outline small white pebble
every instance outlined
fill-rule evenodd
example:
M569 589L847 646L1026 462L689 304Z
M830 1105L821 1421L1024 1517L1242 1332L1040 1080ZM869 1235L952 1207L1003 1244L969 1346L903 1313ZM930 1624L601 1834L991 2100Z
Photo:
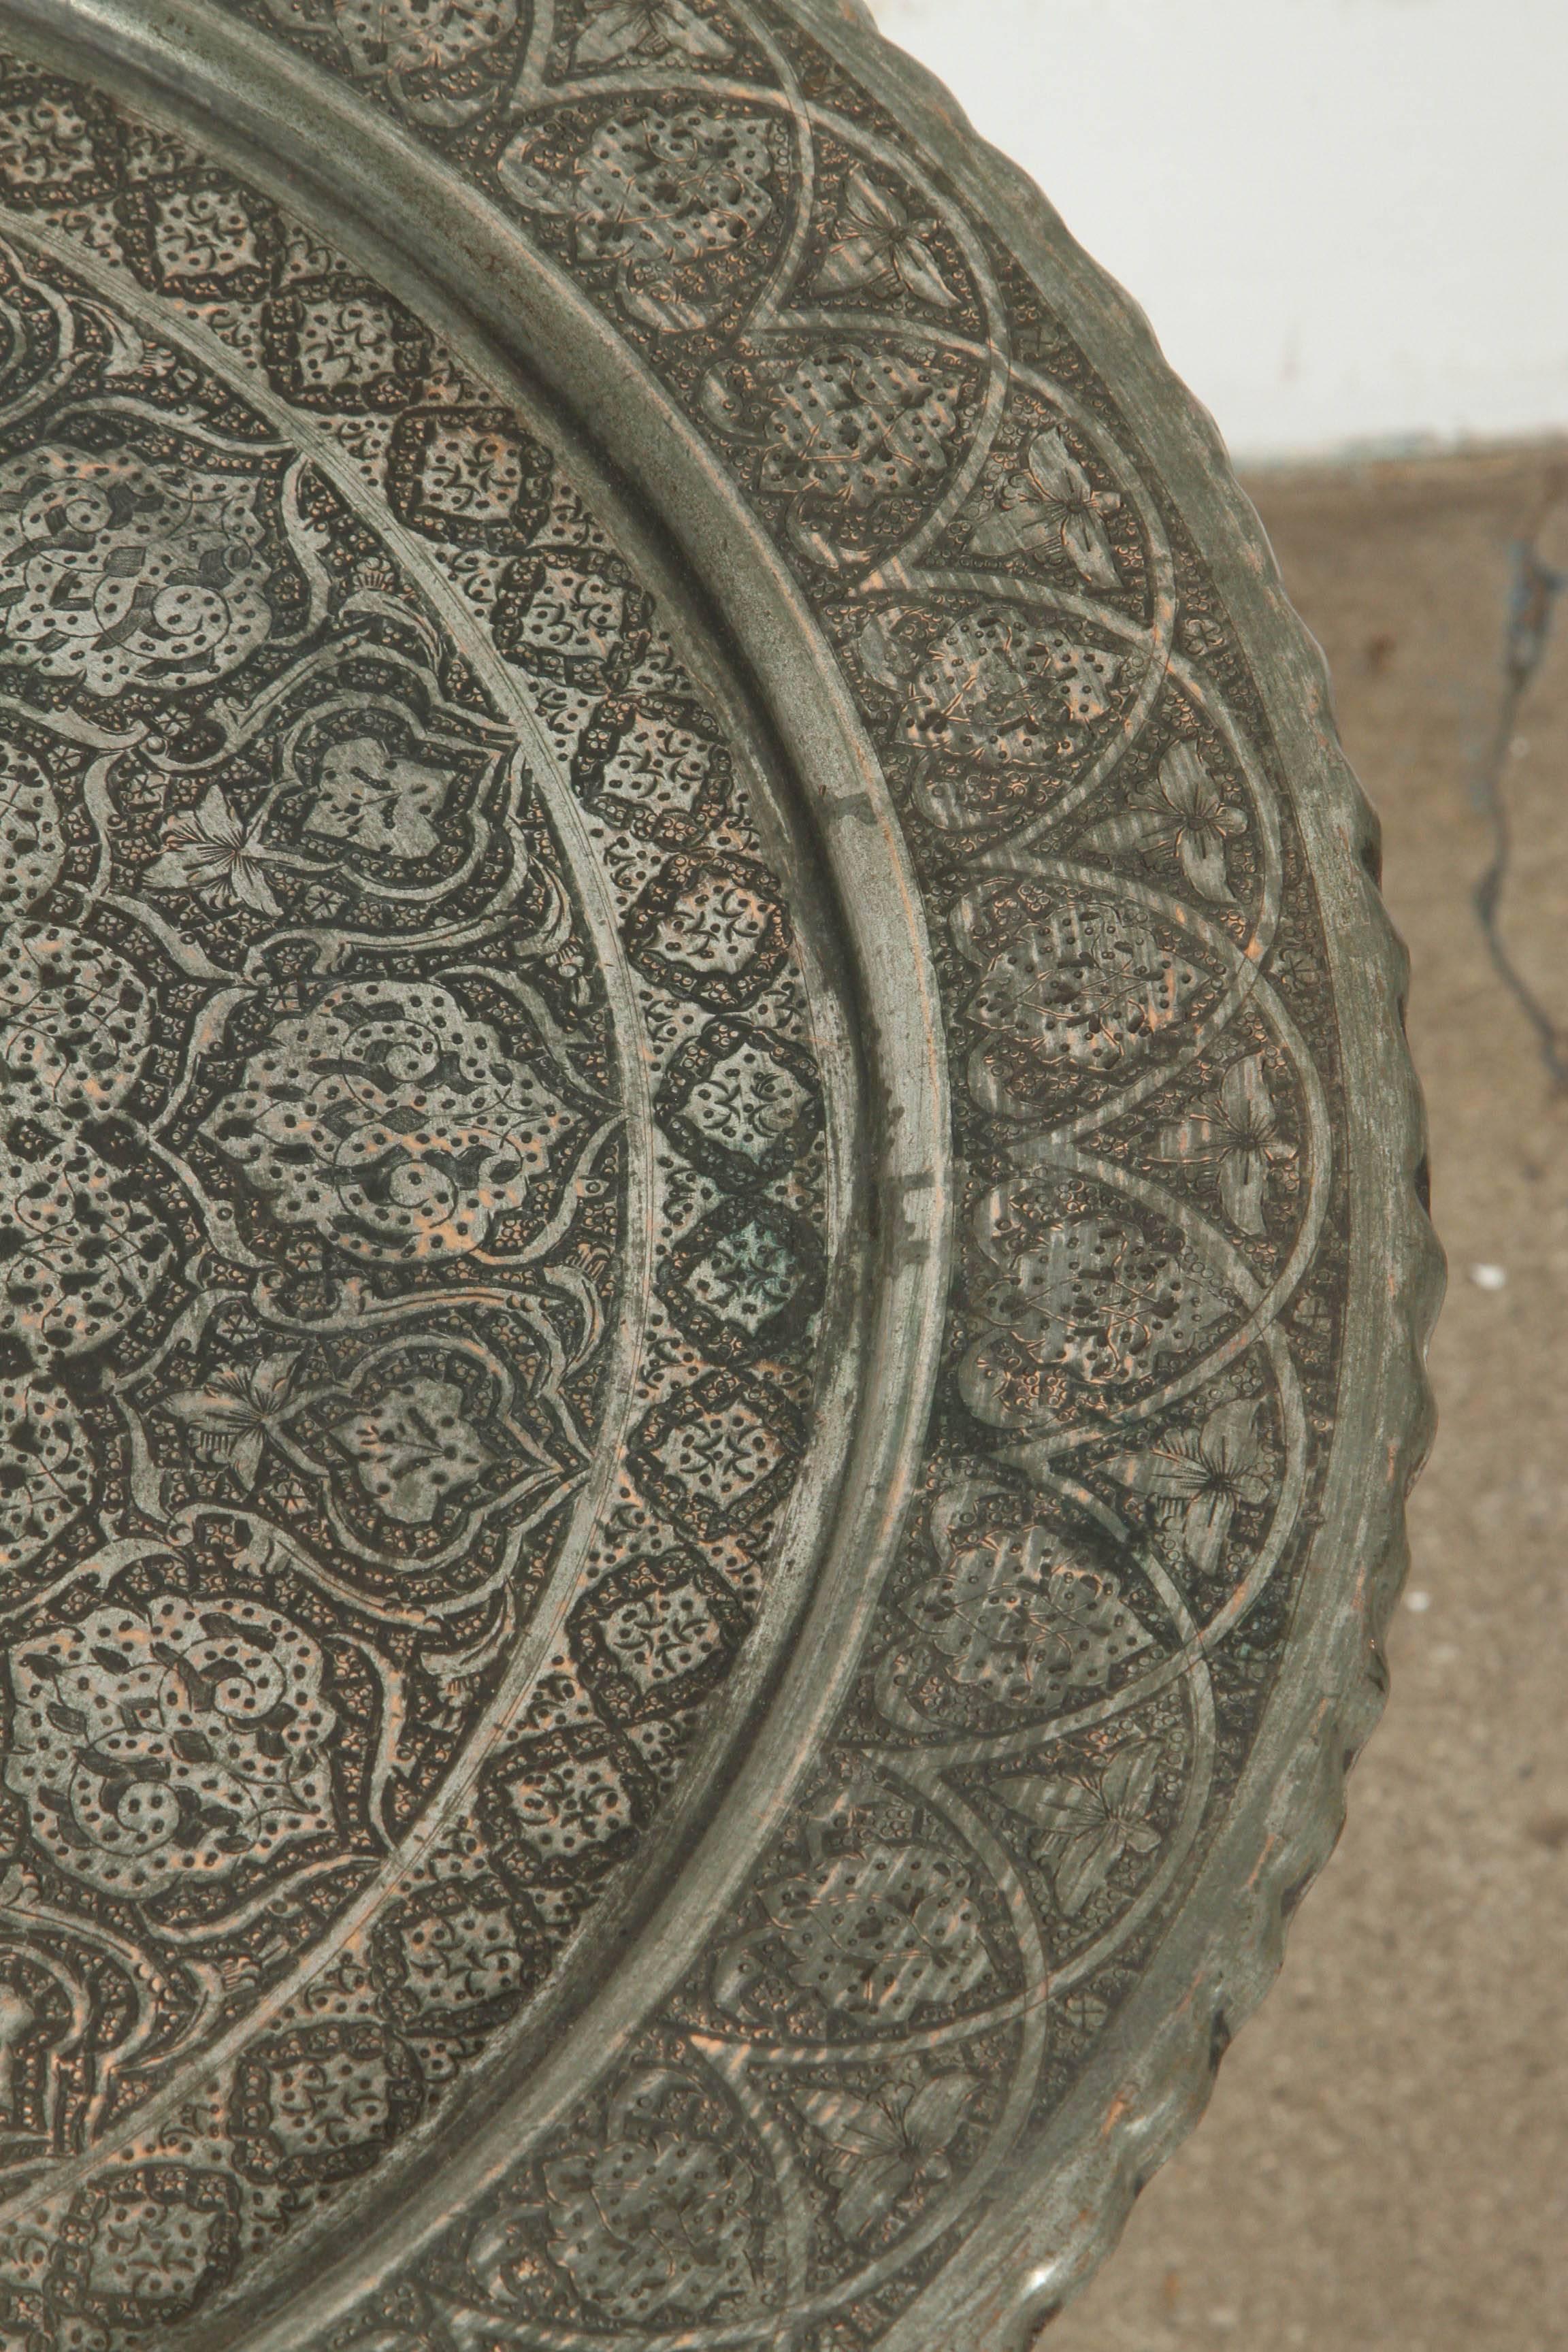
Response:
M1505 1267L1492 1263L1477 1263L1468 1268L1468 1278L1477 1287L1489 1292L1499 1292L1507 1286L1508 1275Z
M1521 759L1527 756L1531 749L1530 739L1522 734L1516 734L1511 740L1509 746L1510 756L1515 759Z
M1431 1595L1426 1590L1411 1590L1405 1596L1405 1607L1414 1613L1424 1613L1431 1608Z

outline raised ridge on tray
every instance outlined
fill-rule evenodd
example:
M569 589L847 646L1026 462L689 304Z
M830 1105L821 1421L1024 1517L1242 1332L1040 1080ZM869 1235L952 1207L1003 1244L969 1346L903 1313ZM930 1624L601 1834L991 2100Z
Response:
M1422 1354L1441 1285L1373 824L1334 740L1327 679L1207 420L1164 367L1143 320L922 70L823 0L7 0L0 5L0 1258L5 1875L0 1881L0 2339L29 2352L574 2352L712 2347L1016 2352L1100 2260L1277 1966L1287 1916L1338 1833L1345 1772L1382 1703L1379 1633L1403 1570L1403 1498L1430 1432Z

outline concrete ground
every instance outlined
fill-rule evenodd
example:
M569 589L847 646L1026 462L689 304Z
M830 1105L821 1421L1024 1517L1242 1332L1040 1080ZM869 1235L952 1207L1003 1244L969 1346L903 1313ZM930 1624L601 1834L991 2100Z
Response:
M1537 530L1542 557L1568 572L1568 443L1560 448L1256 478L1250 484L1296 603L1329 654L1346 746L1384 824L1386 895L1415 960L1409 1029L1430 1108L1435 1214L1450 1259L1450 1293L1432 1356L1442 1431L1412 1507L1414 1568L1389 1643L1393 1693L1384 1720L1352 1780L1349 1824L1336 1856L1296 1918L1283 1976L1225 2062L1206 2121L1142 2199L1120 2251L1045 2340L1057 2352L1564 2352L1568 2316L1568 1097L1553 1089L1531 1028L1490 963L1470 897L1491 856L1477 785L1497 723L1511 543ZM1568 593L1546 656L1516 719L1504 785L1515 838L1501 912L1507 943L1568 1045Z

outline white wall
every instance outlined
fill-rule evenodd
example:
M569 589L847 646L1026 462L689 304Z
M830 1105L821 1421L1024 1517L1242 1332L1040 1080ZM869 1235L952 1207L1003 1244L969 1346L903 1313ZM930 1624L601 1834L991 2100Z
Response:
M1141 301L1173 363L1211 409L1238 457L1568 430L1568 0L869 0L882 30L947 81L981 131L1031 171L1083 245Z

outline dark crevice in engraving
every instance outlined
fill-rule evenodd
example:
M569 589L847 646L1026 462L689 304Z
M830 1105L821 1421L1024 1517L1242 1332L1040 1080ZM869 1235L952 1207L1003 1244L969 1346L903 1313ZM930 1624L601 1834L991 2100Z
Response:
M16 68L0 91L5 415L0 420L0 885L5 890L4 1465L10 1872L0 1891L12 2192L52 2167L77 2233L45 2275L0 2278L8 2325L159 2335L227 2284L241 2251L353 2188L445 2097L542 1984L654 1822L765 1599L772 1530L794 1489L806 1442L825 1244L822 1084L793 936L724 728L682 671L650 599L541 444L483 397L415 319L259 196L68 81ZM180 2153L139 2162L136 2115L157 2143Z
M178 1463L179 1574L162 1550L42 1597L11 1664L20 1741L6 1781L21 1874L0 1895L105 1930L93 2013L123 2021L122 1844L153 1823L180 1886L199 1856L221 1907L247 1871L295 1874L221 1949L214 1996L255 2005L210 2066L92 2147L104 2119L74 2112L68 2211L42 2201L33 2273L0 2265L0 2314L52 2351L212 2346L474 2352L680 2340L847 2352L892 2336L1042 2145L1152 1972L1226 1826L1289 1658L1306 1561L1324 1513L1347 1302L1346 1054L1310 850L1268 699L1224 597L1113 386L963 192L789 10L747 0L245 0L229 13L382 110L543 257L629 353L640 415L667 402L704 441L704 496L747 519L836 666L861 783L791 871L831 904L841 841L871 841L891 804L930 957L963 1183L935 1405L895 1559L844 1638L855 1681L779 1826L676 1984L529 2135L460 2090L642 1850L764 1607L781 1525L850 1300L830 1289L828 1130L810 1006L769 843L746 814L721 698L682 674L628 545L615 547L541 442L364 270L255 192L74 83L20 68L0 87L0 194L24 369L70 316L80 383L48 454L0 413L0 656L27 668L0 876L71 929L52 958L146 1088L130 1108L63 1093L9 1133L49 1230L61 1186L105 1237L73 1277L5 1285L24 1337L0 1381L0 1437L91 1545ZM466 1527L502 1479L566 1480L602 1399L619 1395L619 1441L552 1641L508 1682L539 1603ZM62 2079L60 2001L30 1953L0 2008L14 2097ZM447 1762L487 1708L494 1736L446 1834L370 1897L389 1834L437 1807ZM211 1912L180 1921L151 2058L197 2044ZM197 1246L239 1264L234 1301L204 1318L130 1297ZM121 793L118 696L161 692L190 713ZM505 925L428 954L428 912L528 866ZM121 1447L103 1494L76 1491L61 1435L79 1417ZM927 1256L932 1181L856 1206ZM646 1316L636 1360L597 1387L587 1330ZM115 1121L171 1104L166 1158L126 1167ZM147 1316L164 1403L117 1435ZM358 1898L364 1932L274 1998L284 1971ZM514 825L494 813L510 761L541 795ZM337 2265L290 2303L289 2258L323 2248ZM340 1811L344 1885L305 1878ZM153 951L158 1022L120 985ZM535 1295L535 1269L561 1268L578 1321ZM645 1233L616 1218L645 1148ZM353 1605L299 1565L353 1562ZM477 2169L455 2214L434 2153ZM1237 2009L1229 1981L1206 2042L1216 2063ZM333 667L318 633L329 613L355 634ZM36 1330L72 1371L36 1383ZM268 726L246 733L244 693L266 684Z

